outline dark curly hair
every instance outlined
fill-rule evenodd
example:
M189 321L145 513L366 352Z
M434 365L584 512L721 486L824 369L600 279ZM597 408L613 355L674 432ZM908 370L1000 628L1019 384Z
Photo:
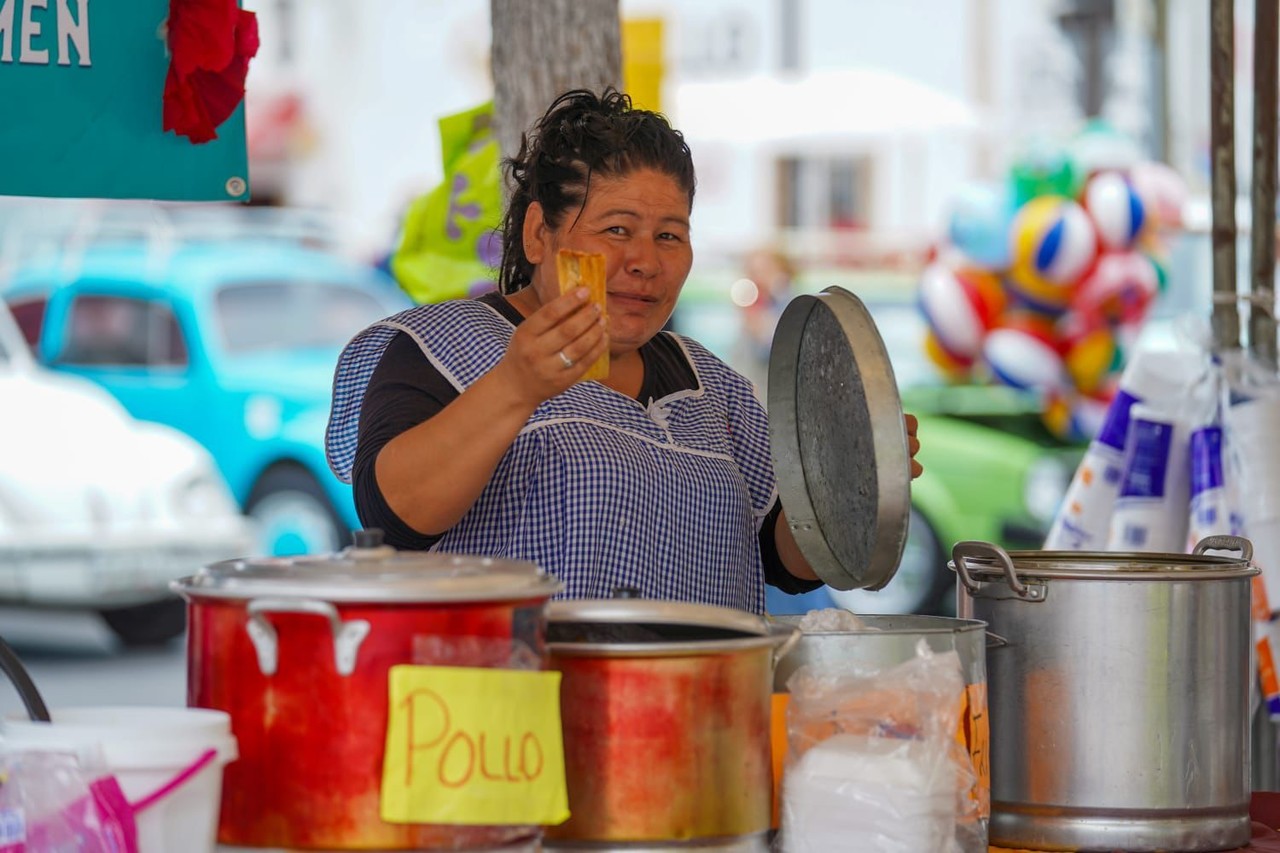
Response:
M593 174L614 178L646 167L669 175L688 196L691 207L696 183L691 153L681 134L659 113L633 108L630 97L609 87L600 96L588 90L572 90L558 96L528 134L523 134L518 155L503 162L511 194L502 223L502 257L498 283L503 294L512 294L530 283L533 269L526 257L523 239L524 222L529 205L536 201L542 205L544 217L550 228L560 227L567 211L583 207Z

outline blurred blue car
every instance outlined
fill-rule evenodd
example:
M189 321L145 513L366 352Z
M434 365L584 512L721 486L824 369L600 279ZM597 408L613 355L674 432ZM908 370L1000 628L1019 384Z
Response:
M39 360L52 368L92 379L112 393L136 418L168 424L190 435L210 451L241 507L257 522L257 553L275 556L340 550L359 526L350 489L328 469L323 450L334 366L342 346L365 325L409 306L407 298L385 274L299 242L239 238L161 246L146 240L96 245L21 266L10 278L3 295Z

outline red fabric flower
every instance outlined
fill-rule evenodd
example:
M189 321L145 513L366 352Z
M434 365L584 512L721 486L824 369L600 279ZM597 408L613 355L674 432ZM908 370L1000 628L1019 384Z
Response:
M249 61L258 52L259 40L256 16L239 8L236 0L170 0L167 39L171 59L163 95L163 129L188 137L194 143L204 143L217 138L216 128L228 119L244 97Z

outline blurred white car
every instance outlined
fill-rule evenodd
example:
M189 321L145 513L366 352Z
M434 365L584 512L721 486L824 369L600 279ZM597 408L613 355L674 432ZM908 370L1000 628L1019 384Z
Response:
M157 643L182 634L185 608L168 590L168 582L213 561L249 553L251 529L206 450L190 438L167 426L134 420L109 393L89 381L44 369L35 363L8 310L0 302L0 604L96 610L125 645Z

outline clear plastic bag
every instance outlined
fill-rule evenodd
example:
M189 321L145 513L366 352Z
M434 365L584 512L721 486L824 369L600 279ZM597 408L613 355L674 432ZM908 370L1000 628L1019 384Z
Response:
M74 851L78 853L139 853L134 810L127 801L114 775L93 770L95 763L70 753L56 752L24 751L0 754L0 853L48 853L52 851Z
M841 667L805 665L787 682L791 697L787 715L789 752L782 785L781 849L787 853L834 853L845 850L863 853L974 853L986 850L986 829L977 779L969 753L955 737L965 688L959 656L954 652L935 654L921 640L915 658L900 665L879 669L856 665Z

